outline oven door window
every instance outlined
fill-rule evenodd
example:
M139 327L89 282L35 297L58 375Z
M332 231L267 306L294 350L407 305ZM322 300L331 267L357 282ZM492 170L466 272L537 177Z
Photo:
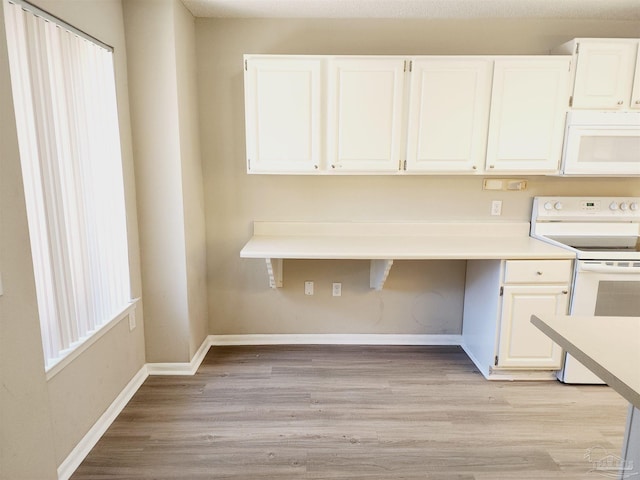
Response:
M599 281L598 286L594 316L616 316L631 317L640 316L640 281Z

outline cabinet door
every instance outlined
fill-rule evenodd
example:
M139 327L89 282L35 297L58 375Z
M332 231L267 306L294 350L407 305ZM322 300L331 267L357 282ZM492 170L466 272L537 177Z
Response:
M443 171L472 173L483 167L485 157L491 87L492 64L490 60L420 59L413 62L411 77L410 112L408 131L407 171Z
M494 70L486 167L489 172L510 171L533 173L553 173L558 171L560 162L566 112L568 105L568 88L570 57L561 57L496 60Z
M504 286L497 367L516 367L560 369L562 349L530 322L531 314L542 316L567 314L568 300L568 286Z
M401 139L405 61L401 59L373 58L332 59L329 66L328 143L328 156L329 168L339 171L366 172L386 172L398 170L401 156Z
M572 107L578 109L620 109L629 107L634 71L637 58L638 41L634 40L614 42L582 41L578 44L578 50Z
M279 173L312 172L319 168L321 148L321 84L320 80L321 60L316 59L256 58L248 58L246 62L245 77L245 96L247 167L249 173Z
M640 44L639 42L636 58L635 73L630 106L631 109L640 110Z

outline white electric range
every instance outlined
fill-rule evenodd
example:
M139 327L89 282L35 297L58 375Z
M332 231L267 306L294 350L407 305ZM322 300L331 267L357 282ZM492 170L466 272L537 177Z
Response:
M576 252L576 257L569 315L605 317L609 316L640 317L640 197L535 197L533 206L530 236ZM558 378L565 383L580 383L595 384L603 382L571 356L567 354L562 369L558 373ZM607 329L607 324L602 324L603 332Z

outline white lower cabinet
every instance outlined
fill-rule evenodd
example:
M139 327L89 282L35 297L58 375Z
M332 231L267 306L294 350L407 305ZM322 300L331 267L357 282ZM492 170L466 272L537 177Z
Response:
M503 287L502 311L500 319L500 328L497 357L494 361L495 367L539 368L559 369L561 365L562 349L529 321L532 314L542 316L566 314L568 303L568 288L565 284L561 286L535 285L507 285Z
M562 353L561 348L529 322L531 315L562 315L568 312L569 286L572 273L572 260L531 260L519 261L479 260L467 262L467 273L464 306L463 331L463 347L484 376L489 379L555 379L554 372L561 367Z

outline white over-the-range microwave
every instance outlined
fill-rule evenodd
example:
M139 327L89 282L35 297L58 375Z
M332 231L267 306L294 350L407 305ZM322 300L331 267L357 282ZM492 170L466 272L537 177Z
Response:
M567 114L567 119L564 146L562 172L567 175L640 175L640 112L582 111L572 111Z

